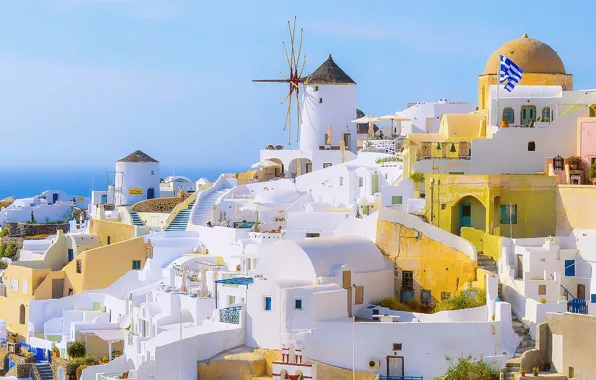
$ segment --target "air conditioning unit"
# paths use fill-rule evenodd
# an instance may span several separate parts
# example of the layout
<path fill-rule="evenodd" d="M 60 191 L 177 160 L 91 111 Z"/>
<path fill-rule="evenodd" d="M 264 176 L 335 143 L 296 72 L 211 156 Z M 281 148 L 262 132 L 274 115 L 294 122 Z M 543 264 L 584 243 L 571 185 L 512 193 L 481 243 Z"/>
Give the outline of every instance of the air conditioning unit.
<path fill-rule="evenodd" d="M 373 359 L 371 360 L 369 360 L 368 365 L 369 369 L 372 370 L 380 370 L 381 364 L 381 360 Z"/>

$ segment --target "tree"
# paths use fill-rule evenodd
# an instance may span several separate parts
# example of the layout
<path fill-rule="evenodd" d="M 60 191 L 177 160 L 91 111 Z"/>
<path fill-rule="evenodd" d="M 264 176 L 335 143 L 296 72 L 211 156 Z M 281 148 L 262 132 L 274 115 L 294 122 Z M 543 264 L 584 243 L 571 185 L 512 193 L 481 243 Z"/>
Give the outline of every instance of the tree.
<path fill-rule="evenodd" d="M 85 357 L 86 353 L 86 348 L 84 344 L 80 342 L 76 341 L 72 344 L 72 345 L 67 348 L 67 352 L 70 358 L 80 358 Z"/>
<path fill-rule="evenodd" d="M 496 363 L 494 361 L 489 363 L 480 358 L 475 359 L 471 354 L 467 356 L 461 356 L 455 361 L 453 357 L 446 356 L 446 359 L 449 364 L 449 367 L 444 375 L 434 378 L 434 380 L 499 380 L 499 372 L 495 367 Z"/>
<path fill-rule="evenodd" d="M 13 258 L 16 254 L 18 250 L 16 243 L 13 241 L 6 246 L 6 247 L 4 251 L 4 256 L 9 258 Z"/>

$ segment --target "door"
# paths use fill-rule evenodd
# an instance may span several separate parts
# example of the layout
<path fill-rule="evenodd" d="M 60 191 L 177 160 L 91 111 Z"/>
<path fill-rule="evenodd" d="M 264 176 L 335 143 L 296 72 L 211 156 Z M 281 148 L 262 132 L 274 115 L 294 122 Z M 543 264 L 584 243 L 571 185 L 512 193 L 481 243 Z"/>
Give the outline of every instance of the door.
<path fill-rule="evenodd" d="M 312 163 L 306 163 L 305 165 L 305 169 L 306 173 L 310 173 L 312 170 Z"/>
<path fill-rule="evenodd" d="M 404 376 L 404 358 L 400 356 L 387 356 L 387 376 Z"/>
<path fill-rule="evenodd" d="M 58 199 L 58 195 L 57 193 L 53 193 L 52 196 L 52 203 L 56 203 L 56 202 Z"/>
<path fill-rule="evenodd" d="M 471 204 L 469 203 L 460 203 L 459 206 L 459 227 L 458 232 L 461 232 L 461 228 L 464 227 L 471 227 Z"/>
<path fill-rule="evenodd" d="M 348 150 L 350 150 L 350 146 L 351 134 L 349 133 L 344 133 L 343 136 L 343 140 L 345 145 L 345 149 Z"/>
<path fill-rule="evenodd" d="M 52 282 L 52 299 L 58 299 L 63 297 L 64 285 L 64 279 L 53 279 Z"/>
<path fill-rule="evenodd" d="M 72 261 L 74 258 L 74 250 L 70 248 L 68 250 L 68 262 Z"/>
<path fill-rule="evenodd" d="M 372 176 L 372 193 L 374 194 L 379 192 L 379 178 L 378 173 L 374 173 Z"/>
<path fill-rule="evenodd" d="M 534 106 L 523 106 L 522 109 L 521 121 L 521 125 L 529 126 L 533 120 L 534 122 L 536 118 L 536 107 Z"/>
<path fill-rule="evenodd" d="M 153 199 L 155 197 L 154 194 L 154 189 L 152 188 L 148 188 L 147 193 L 147 199 Z"/>
<path fill-rule="evenodd" d="M 586 299 L 585 296 L 585 285 L 583 284 L 578 284 L 577 287 L 577 298 L 584 300 Z"/>
<path fill-rule="evenodd" d="M 523 279 L 523 255 L 517 255 L 517 277 L 515 278 L 519 279 Z"/>
<path fill-rule="evenodd" d="M 565 266 L 564 270 L 565 276 L 571 277 L 575 276 L 575 260 L 565 260 Z"/>
<path fill-rule="evenodd" d="M 107 194 L 103 194 L 102 196 L 101 194 L 101 204 L 107 204 Z"/>

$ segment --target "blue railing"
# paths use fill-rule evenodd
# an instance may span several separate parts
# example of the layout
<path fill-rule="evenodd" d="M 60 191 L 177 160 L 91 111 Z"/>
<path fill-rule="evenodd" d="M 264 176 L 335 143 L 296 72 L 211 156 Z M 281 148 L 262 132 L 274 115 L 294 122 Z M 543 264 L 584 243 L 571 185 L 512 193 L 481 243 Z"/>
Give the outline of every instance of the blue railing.
<path fill-rule="evenodd" d="M 587 302 L 586 301 L 579 298 L 575 298 L 567 302 L 567 311 L 573 313 L 583 314 L 587 314 L 588 312 Z"/>
<path fill-rule="evenodd" d="M 387 376 L 381 375 L 380 378 L 380 380 L 423 380 L 423 377 L 421 376 Z"/>
<path fill-rule="evenodd" d="M 240 324 L 240 313 L 242 308 L 240 307 L 227 307 L 229 308 L 220 309 L 220 322 L 235 324 Z"/>

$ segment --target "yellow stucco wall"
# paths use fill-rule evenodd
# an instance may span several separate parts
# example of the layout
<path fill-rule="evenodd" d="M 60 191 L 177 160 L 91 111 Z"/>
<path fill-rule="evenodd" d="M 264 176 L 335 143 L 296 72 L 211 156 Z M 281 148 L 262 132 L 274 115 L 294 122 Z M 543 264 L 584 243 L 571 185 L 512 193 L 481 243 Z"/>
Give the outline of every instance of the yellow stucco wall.
<path fill-rule="evenodd" d="M 108 241 L 108 237 L 110 237 L 110 243 L 112 244 L 128 240 L 136 237 L 136 227 L 133 225 L 113 221 L 92 219 L 90 222 L 90 232 L 98 235 L 102 245 L 106 245 Z"/>
<path fill-rule="evenodd" d="M 452 296 L 463 289 L 467 282 L 476 280 L 476 262 L 471 260 L 469 256 L 464 253 L 437 241 L 433 240 L 426 236 L 402 225 L 385 220 L 379 219 L 377 223 L 377 230 L 376 243 L 383 252 L 395 265 L 395 286 L 396 298 L 400 299 L 403 271 L 413 271 L 414 287 L 414 297 L 420 299 L 421 289 L 430 290 L 434 302 L 440 302 L 442 292 L 450 292 Z"/>
<path fill-rule="evenodd" d="M 573 90 L 573 75 L 569 74 L 556 74 L 528 73 L 524 72 L 522 79 L 519 84 L 522 85 L 542 85 L 546 86 L 551 85 L 561 85 L 567 90 Z M 479 75 L 478 80 L 478 106 L 480 111 L 484 110 L 488 106 L 489 94 L 489 85 L 497 85 L 497 75 L 493 74 L 486 75 Z"/>
<path fill-rule="evenodd" d="M 316 364 L 316 370 L 317 380 L 350 380 L 354 379 L 353 375 L 354 375 L 351 369 L 342 368 L 329 365 L 320 362 L 308 361 Z M 376 380 L 376 374 L 368 372 L 355 372 L 355 380 Z"/>
<path fill-rule="evenodd" d="M 43 300 L 52 298 L 52 281 L 55 279 L 65 279 L 65 272 L 61 270 L 59 271 L 53 271 L 49 273 L 35 291 L 34 295 L 36 300 Z M 67 295 L 66 291 L 64 288 L 61 295 Z"/>
<path fill-rule="evenodd" d="M 478 252 L 482 252 L 497 261 L 498 261 L 501 255 L 503 244 L 503 237 L 487 234 L 485 231 L 467 227 L 463 227 L 462 230 L 461 237 L 469 241 L 474 245 Z"/>
<path fill-rule="evenodd" d="M 63 268 L 66 274 L 65 287 L 73 290 L 75 294 L 88 290 L 105 288 L 124 274 L 132 269 L 132 261 L 137 260 L 141 261 L 141 269 L 144 265 L 146 260 L 146 254 L 145 245 L 143 237 L 140 237 L 109 245 L 88 250 L 82 253 Z M 82 273 L 76 273 L 76 264 L 79 260 L 81 263 Z"/>
<path fill-rule="evenodd" d="M 425 214 L 429 223 L 455 234 L 460 234 L 460 204 L 473 197 L 479 202 L 474 202 L 472 210 L 472 227 L 479 228 L 484 228 L 486 232 L 496 235 L 518 238 L 554 235 L 556 224 L 556 213 L 555 206 L 557 185 L 554 177 L 539 175 L 470 175 L 428 174 L 426 178 L 426 203 Z M 517 205 L 517 224 L 500 224 L 500 205 L 511 204 Z M 476 219 L 484 219 L 484 223 Z"/>
<path fill-rule="evenodd" d="M 575 229 L 596 229 L 596 216 L 592 212 L 596 207 L 596 186 L 590 185 L 558 185 L 556 193 L 556 228 L 557 234 L 568 235 Z"/>

